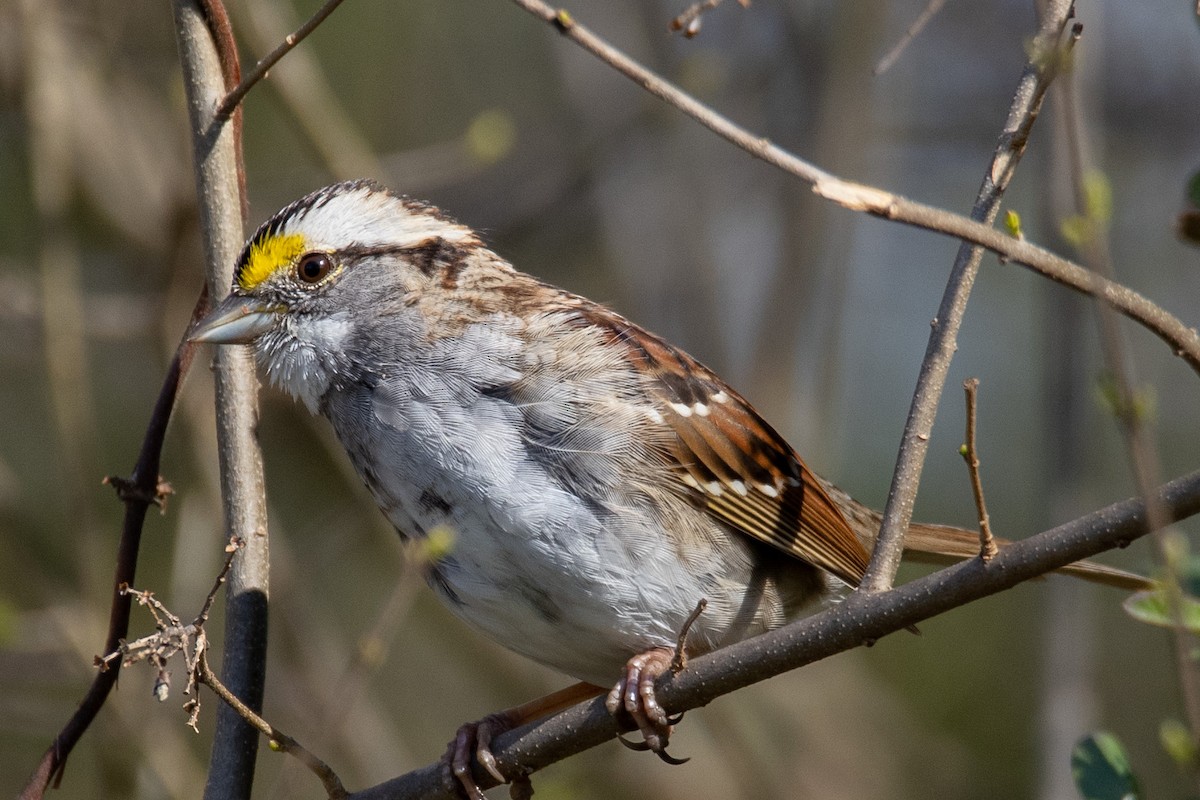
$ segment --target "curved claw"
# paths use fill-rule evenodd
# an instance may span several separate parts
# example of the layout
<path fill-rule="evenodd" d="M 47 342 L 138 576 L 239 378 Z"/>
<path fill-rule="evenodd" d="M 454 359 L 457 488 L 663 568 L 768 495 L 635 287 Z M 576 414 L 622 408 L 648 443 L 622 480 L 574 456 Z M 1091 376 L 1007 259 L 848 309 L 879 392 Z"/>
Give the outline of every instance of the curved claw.
<path fill-rule="evenodd" d="M 646 741 L 638 742 L 627 739 L 623 734 L 618 733 L 617 738 L 620 743 L 631 750 L 642 752 L 650 750 L 650 746 Z"/>
<path fill-rule="evenodd" d="M 686 763 L 691 760 L 690 757 L 681 758 L 677 758 L 670 755 L 664 749 L 659 751 L 655 751 L 655 754 L 663 761 L 668 764 L 678 766 Z"/>
<path fill-rule="evenodd" d="M 620 679 L 611 691 L 606 701 L 606 708 L 616 717 L 635 724 L 644 739 L 642 745 L 635 748 L 639 750 L 648 749 L 662 756 L 668 745 L 673 724 L 680 719 L 681 715 L 671 717 L 658 703 L 655 692 L 655 680 L 670 669 L 672 653 L 664 648 L 656 648 L 630 658 Z M 671 764 L 677 760 L 667 755 L 664 760 Z"/>
<path fill-rule="evenodd" d="M 512 720 L 504 713 L 491 715 L 479 721 L 462 725 L 449 745 L 443 761 L 447 768 L 448 786 L 452 788 L 460 787 L 469 800 L 486 800 L 484 793 L 475 781 L 472 772 L 472 756 L 494 778 L 500 783 L 505 783 L 506 779 L 499 771 L 496 760 L 490 750 L 490 744 L 494 736 L 512 727 Z"/>

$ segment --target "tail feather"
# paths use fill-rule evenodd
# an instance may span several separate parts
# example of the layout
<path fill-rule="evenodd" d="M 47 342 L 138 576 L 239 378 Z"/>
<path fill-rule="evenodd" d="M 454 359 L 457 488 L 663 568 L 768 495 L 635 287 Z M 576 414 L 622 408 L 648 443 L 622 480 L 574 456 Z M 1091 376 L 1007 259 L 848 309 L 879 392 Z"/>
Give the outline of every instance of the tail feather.
<path fill-rule="evenodd" d="M 913 561 L 938 564 L 950 564 L 977 556 L 980 551 L 979 533 L 942 525 L 912 524 L 905 538 L 905 556 Z M 1058 569 L 1054 572 L 1127 591 L 1138 591 L 1150 589 L 1153 584 L 1149 579 L 1131 572 L 1086 560 L 1073 563 Z M 1001 549 L 1012 543 L 1003 539 L 995 539 Z"/>
<path fill-rule="evenodd" d="M 951 526 L 913 523 L 905 538 L 905 557 L 912 561 L 947 565 L 978 556 L 980 551 L 979 533 Z M 845 492 L 824 479 L 820 479 L 823 486 L 841 509 L 850 526 L 868 551 L 872 551 L 881 523 L 882 515 L 855 500 Z M 1085 560 L 1062 567 L 1055 572 L 1128 591 L 1140 591 L 1152 588 L 1152 581 L 1134 573 Z M 1012 542 L 996 538 L 997 545 L 1002 549 Z"/>

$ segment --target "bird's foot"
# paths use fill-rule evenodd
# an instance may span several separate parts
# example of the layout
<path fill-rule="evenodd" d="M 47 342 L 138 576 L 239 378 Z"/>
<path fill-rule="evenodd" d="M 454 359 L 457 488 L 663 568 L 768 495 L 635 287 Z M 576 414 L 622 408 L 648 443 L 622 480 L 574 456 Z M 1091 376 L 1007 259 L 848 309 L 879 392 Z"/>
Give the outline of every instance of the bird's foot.
<path fill-rule="evenodd" d="M 480 720 L 462 725 L 449 745 L 442 759 L 446 772 L 447 786 L 461 788 L 468 800 L 485 800 L 485 795 L 477 783 L 472 772 L 472 761 L 476 760 L 498 783 L 505 783 L 506 779 L 500 772 L 490 748 L 491 741 L 497 735 L 513 728 L 516 723 L 509 710 L 489 715 Z"/>
<path fill-rule="evenodd" d="M 621 737 L 620 741 L 631 749 L 652 751 L 664 761 L 671 764 L 683 764 L 689 759 L 678 759 L 669 755 L 666 750 L 673 727 L 682 719 L 682 714 L 670 717 L 657 701 L 655 690 L 655 680 L 672 668 L 675 654 L 670 648 L 656 648 L 630 658 L 626 663 L 622 677 L 609 693 L 606 702 L 607 710 L 619 721 L 632 720 L 644 738 L 641 743 L 633 743 Z"/>
<path fill-rule="evenodd" d="M 485 771 L 498 783 L 510 783 L 510 797 L 514 800 L 526 800 L 534 793 L 528 776 L 522 774 L 508 781 L 498 768 L 497 761 L 490 749 L 491 741 L 497 736 L 533 720 L 541 718 L 604 692 L 602 688 L 586 683 L 579 683 L 516 707 L 492 714 L 478 721 L 461 725 L 442 758 L 446 783 L 451 790 L 462 794 L 469 800 L 486 800 L 483 791 L 476 781 L 472 769 L 472 761 L 476 760 Z"/>

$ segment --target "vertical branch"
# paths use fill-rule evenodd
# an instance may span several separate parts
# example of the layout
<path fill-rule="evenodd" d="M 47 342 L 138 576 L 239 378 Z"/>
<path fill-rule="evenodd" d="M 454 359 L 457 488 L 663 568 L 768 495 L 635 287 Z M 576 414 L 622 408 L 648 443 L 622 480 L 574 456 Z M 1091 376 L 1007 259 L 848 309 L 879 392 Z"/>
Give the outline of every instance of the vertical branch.
<path fill-rule="evenodd" d="M 1148 430 L 1137 394 L 1134 363 L 1121 330 L 1116 310 L 1108 303 L 1099 300 L 1095 305 L 1104 362 L 1112 381 L 1114 411 L 1122 434 L 1137 493 L 1146 504 L 1148 525 L 1155 533 L 1152 538 L 1166 574 L 1164 589 L 1169 612 L 1174 620 L 1174 646 L 1184 708 L 1193 742 L 1200 741 L 1200 669 L 1194 656 L 1197 639 L 1184 624 L 1182 616 L 1182 588 L 1177 570 L 1180 559 L 1171 553 L 1169 518 L 1162 505 L 1154 499 L 1152 489 L 1160 473 L 1160 461 L 1156 445 Z M 1105 279 L 1115 280 L 1115 272 L 1108 229 L 1110 211 L 1094 196 L 1102 190 L 1088 187 L 1089 168 L 1085 154 L 1085 139 L 1079 110 L 1073 73 L 1059 88 L 1060 122 L 1065 142 L 1078 239 L 1075 243 L 1083 264 Z M 1193 770 L 1193 782 L 1200 782 L 1200 771 Z"/>
<path fill-rule="evenodd" d="M 979 382 L 977 378 L 971 378 L 963 382 L 966 400 L 966 422 L 965 441 L 960 451 L 967 465 L 970 481 L 978 515 L 980 542 L 980 557 L 986 562 L 991 560 L 997 553 L 998 549 L 991 531 L 979 469 L 980 465 L 976 443 L 977 393 Z"/>
<path fill-rule="evenodd" d="M 880 532 L 870 564 L 860 587 L 866 593 L 890 589 L 902 555 L 904 534 L 911 519 L 930 436 L 952 356 L 957 346 L 957 335 L 984 250 L 964 242 L 960 247 L 933 326 L 904 431 Z M 991 225 L 998 213 L 1000 200 L 1025 149 L 1032 125 L 1038 114 L 1045 92 L 1058 70 L 1060 40 L 1073 11 L 1073 0 L 1055 0 L 1047 9 L 1016 92 L 994 154 L 972 210 L 971 219 Z"/>
<path fill-rule="evenodd" d="M 246 542 L 229 576 L 222 671 L 224 684 L 250 708 L 261 711 L 267 631 L 268 545 L 261 455 L 256 438 L 258 385 L 250 352 L 245 347 L 222 347 L 214 358 L 218 441 L 224 516 L 227 533 Z M 218 0 L 200 6 L 191 0 L 175 0 L 173 6 L 193 138 L 196 180 L 209 290 L 216 302 L 229 293 L 233 268 L 243 237 L 243 203 L 238 138 L 238 111 L 231 126 L 216 118 L 214 111 L 236 79 L 236 61 L 227 20 Z M 220 707 L 205 795 L 206 799 L 249 797 L 259 734 L 227 706 Z"/>
<path fill-rule="evenodd" d="M 136 464 L 130 479 L 119 482 L 119 494 L 125 507 L 123 524 L 118 546 L 110 607 L 109 625 L 103 652 L 107 655 L 115 651 L 128 634 L 132 599 L 121 589 L 135 581 L 140 540 L 147 511 L 156 498 L 162 446 L 179 387 L 190 366 L 196 348 L 185 337 L 178 346 L 165 377 L 143 439 Z M 41 800 L 52 783 L 57 787 L 69 755 L 97 715 L 117 681 L 119 669 L 99 670 L 91 686 L 71 717 L 42 756 L 26 786 L 18 796 L 22 800 Z M 208 293 L 202 290 L 192 314 L 193 325 L 208 311 Z"/>

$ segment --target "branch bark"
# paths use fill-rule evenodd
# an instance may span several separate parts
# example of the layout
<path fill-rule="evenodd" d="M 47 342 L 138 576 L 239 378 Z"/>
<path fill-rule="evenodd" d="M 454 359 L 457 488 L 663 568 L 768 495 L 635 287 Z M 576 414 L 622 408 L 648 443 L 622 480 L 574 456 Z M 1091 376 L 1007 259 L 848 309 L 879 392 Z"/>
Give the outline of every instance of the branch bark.
<path fill-rule="evenodd" d="M 134 584 L 141 536 L 147 511 L 157 494 L 162 446 L 179 387 L 190 366 L 196 348 L 185 337 L 178 346 L 165 377 L 142 443 L 138 458 L 128 483 L 132 490 L 120 493 L 126 509 L 118 547 L 108 630 L 103 651 L 105 655 L 115 651 L 128 634 L 132 599 L 120 587 Z M 100 710 L 119 677 L 119 669 L 98 671 L 89 690 L 72 716 L 43 755 L 25 787 L 18 797 L 22 800 L 40 800 L 52 782 L 57 786 L 69 755 Z M 206 314 L 209 306 L 207 293 L 202 292 L 192 313 L 193 324 Z"/>
<path fill-rule="evenodd" d="M 998 254 L 1003 262 L 1021 265 L 1078 291 L 1103 299 L 1119 312 L 1142 325 L 1165 341 L 1172 351 L 1200 375 L 1200 333 L 1128 287 L 1099 278 L 1086 269 L 1026 241 L 1015 239 L 981 222 L 914 201 L 886 191 L 839 178 L 739 126 L 634 61 L 575 21 L 566 11 L 555 10 L 540 0 L 511 0 L 518 6 L 545 22 L 650 93 L 683 112 L 754 157 L 810 183 L 815 193 L 852 211 L 860 211 L 966 241 Z"/>
<path fill-rule="evenodd" d="M 952 358 L 957 348 L 957 336 L 983 255 L 983 247 L 963 241 L 958 252 L 931 333 L 906 422 L 877 542 L 860 589 L 869 592 L 890 589 L 902 557 L 904 537 L 911 519 L 932 431 Z M 1047 9 L 1011 103 L 1010 110 L 971 212 L 971 219 L 983 223 L 990 230 L 999 209 L 1001 199 L 1023 154 L 1049 84 L 1056 76 L 1062 55 L 1059 51 L 1062 34 L 1073 12 L 1073 0 L 1055 0 Z"/>
<path fill-rule="evenodd" d="M 249 707 L 260 712 L 265 683 L 268 583 L 268 547 L 265 496 L 261 455 L 256 438 L 258 383 L 251 354 L 246 347 L 221 347 L 215 357 L 215 379 L 218 441 L 224 518 L 228 536 L 245 541 L 228 578 L 222 672 L 224 684 Z M 236 55 L 224 8 L 215 0 L 202 6 L 188 0 L 176 0 L 173 4 L 191 126 L 199 209 L 209 291 L 216 301 L 226 296 L 232 283 L 233 268 L 243 241 L 244 199 L 239 137 L 240 110 L 235 111 L 233 126 L 214 113 L 229 89 L 237 83 Z M 250 797 L 259 733 L 226 705 L 219 708 L 205 799 Z"/>
<path fill-rule="evenodd" d="M 988 564 L 974 558 L 884 592 L 852 595 L 845 602 L 779 629 L 689 661 L 687 669 L 677 675 L 665 676 L 658 684 L 658 699 L 673 713 L 703 706 L 720 696 L 846 650 L 873 643 L 884 636 L 1104 550 L 1124 546 L 1149 532 L 1144 502 L 1136 498 L 1119 502 L 1057 527 L 1005 547 Z M 601 697 L 497 737 L 491 746 L 503 775 L 530 773 L 612 739 L 618 731 Z M 450 800 L 457 795 L 444 783 L 443 767 L 439 762 L 348 796 L 352 800 Z M 1160 487 L 1151 495 L 1173 522 L 1200 512 L 1200 474 L 1199 470 Z M 495 780 L 477 770 L 476 777 L 481 787 L 495 786 Z"/>

